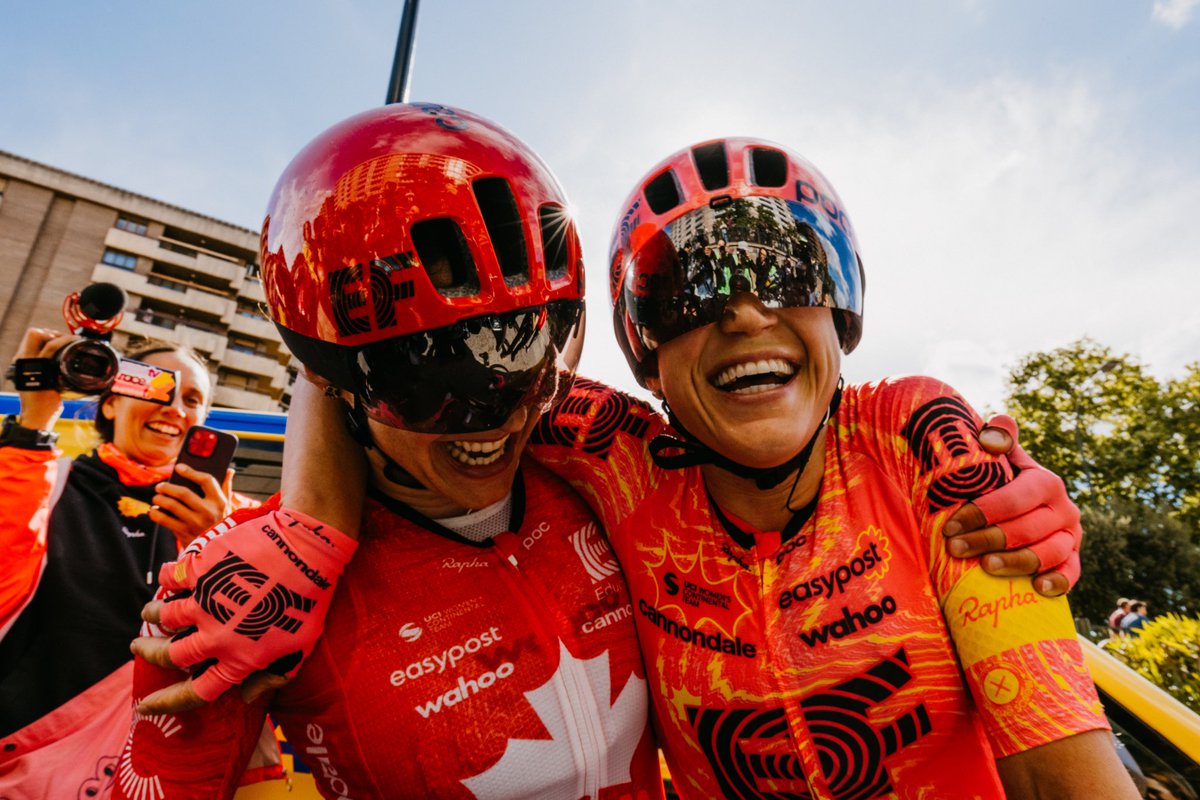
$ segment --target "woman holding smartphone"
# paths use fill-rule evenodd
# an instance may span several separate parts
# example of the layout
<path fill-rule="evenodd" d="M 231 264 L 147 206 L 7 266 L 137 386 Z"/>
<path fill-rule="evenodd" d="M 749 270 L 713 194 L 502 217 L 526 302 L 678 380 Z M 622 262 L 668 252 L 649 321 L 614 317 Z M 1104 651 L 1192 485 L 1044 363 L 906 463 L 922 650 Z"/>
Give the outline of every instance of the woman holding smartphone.
<path fill-rule="evenodd" d="M 203 473 L 180 464 L 178 476 L 195 482 L 200 492 L 169 482 L 188 428 L 202 422 L 212 401 L 210 374 L 200 357 L 187 348 L 159 344 L 130 353 L 133 359 L 177 372 L 179 385 L 169 405 L 104 392 L 97 400 L 95 428 L 101 442 L 96 449 L 71 461 L 62 457 L 53 428 L 64 407 L 59 390 L 21 391 L 19 416 L 5 419 L 0 440 L 0 733 L 4 747 L 0 755 L 0 789 L 25 770 L 43 774 L 55 770 L 38 755 L 86 725 L 97 723 L 101 709 L 120 708 L 110 697 L 124 698 L 122 712 L 127 720 L 129 679 L 119 675 L 131 659 L 128 642 L 137 632 L 138 611 L 157 589 L 157 570 L 191 540 L 226 516 L 235 505 L 228 474 L 222 483 Z M 24 336 L 17 358 L 48 358 L 77 337 L 33 327 Z M 102 747 L 105 738 L 91 730 L 89 742 Z M 119 737 L 107 747 L 114 757 L 120 744 Z"/>

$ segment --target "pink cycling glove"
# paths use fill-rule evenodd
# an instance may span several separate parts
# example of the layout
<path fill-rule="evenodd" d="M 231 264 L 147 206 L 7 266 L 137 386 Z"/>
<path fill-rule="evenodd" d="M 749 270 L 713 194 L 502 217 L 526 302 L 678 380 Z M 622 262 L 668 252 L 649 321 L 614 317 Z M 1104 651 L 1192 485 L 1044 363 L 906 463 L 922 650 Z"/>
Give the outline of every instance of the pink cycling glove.
<path fill-rule="evenodd" d="M 291 509 L 258 509 L 237 513 L 184 549 L 178 561 L 164 564 L 160 572 L 160 595 L 166 598 L 161 610 L 161 630 L 175 634 L 168 653 L 177 667 L 192 668 L 194 690 L 201 698 L 211 701 L 261 668 L 280 675 L 293 675 L 319 639 L 338 578 L 356 549 L 358 542 L 313 518 Z"/>
<path fill-rule="evenodd" d="M 1007 550 L 1029 547 L 1038 557 L 1041 565 L 1039 572 L 1057 572 L 1063 574 L 1073 588 L 1080 576 L 1079 548 L 1082 538 L 1079 510 L 1067 495 L 1065 484 L 1057 475 L 1041 466 L 1018 445 L 1016 423 L 1006 415 L 996 415 L 987 421 L 986 426 L 1001 428 L 1012 437 L 1014 444 L 1007 456 L 1011 465 L 1020 470 L 1014 480 L 1000 488 L 973 500 L 990 525 L 998 526 L 1005 536 Z"/>

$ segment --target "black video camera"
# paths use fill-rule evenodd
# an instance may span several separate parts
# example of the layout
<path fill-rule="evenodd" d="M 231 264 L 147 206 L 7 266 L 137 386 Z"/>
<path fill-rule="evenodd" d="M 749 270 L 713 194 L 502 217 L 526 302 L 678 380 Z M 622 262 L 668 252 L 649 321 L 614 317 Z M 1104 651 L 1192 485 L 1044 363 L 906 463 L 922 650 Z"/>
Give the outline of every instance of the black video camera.
<path fill-rule="evenodd" d="M 65 298 L 62 315 L 70 331 L 82 338 L 66 345 L 49 358 L 18 358 L 10 368 L 7 375 L 19 391 L 57 390 L 73 392 L 84 395 L 96 395 L 111 389 L 113 393 L 167 405 L 173 403 L 178 383 L 178 373 L 123 357 L 110 343 L 112 332 L 122 319 L 127 298 L 123 288 L 110 283 L 97 283 Z"/>

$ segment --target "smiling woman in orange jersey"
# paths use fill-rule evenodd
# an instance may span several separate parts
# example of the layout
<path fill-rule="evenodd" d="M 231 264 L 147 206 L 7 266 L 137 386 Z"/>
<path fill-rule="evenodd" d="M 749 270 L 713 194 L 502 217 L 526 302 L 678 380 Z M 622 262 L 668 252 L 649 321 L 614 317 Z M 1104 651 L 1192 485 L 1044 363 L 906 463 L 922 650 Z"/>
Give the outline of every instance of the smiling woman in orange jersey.
<path fill-rule="evenodd" d="M 835 192 L 811 164 L 778 145 L 754 139 L 725 139 L 686 148 L 658 165 L 638 184 L 615 231 L 611 260 L 617 337 L 638 380 L 666 401 L 670 427 L 644 406 L 600 385 L 580 382 L 538 429 L 532 446 L 541 459 L 593 500 L 629 582 L 662 746 L 682 796 L 735 798 L 1034 797 L 1132 798 L 1137 795 L 1116 757 L 1099 702 L 1083 663 L 1066 601 L 1037 595 L 1028 578 L 989 577 L 974 559 L 950 559 L 940 527 L 957 505 L 1012 481 L 1011 462 L 987 454 L 976 443 L 981 420 L 951 388 L 928 378 L 900 378 L 849 387 L 841 383 L 841 356 L 855 348 L 862 332 L 863 272 L 852 227 Z M 708 250 L 715 242 L 726 251 L 718 263 Z"/>

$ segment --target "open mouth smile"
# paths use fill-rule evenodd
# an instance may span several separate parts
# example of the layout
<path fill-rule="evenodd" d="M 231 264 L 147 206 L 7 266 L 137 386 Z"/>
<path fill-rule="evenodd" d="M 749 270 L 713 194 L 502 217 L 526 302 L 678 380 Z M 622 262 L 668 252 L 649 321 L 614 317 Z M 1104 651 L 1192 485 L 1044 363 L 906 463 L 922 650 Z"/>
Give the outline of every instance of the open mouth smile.
<path fill-rule="evenodd" d="M 708 379 L 710 384 L 721 391 L 734 394 L 747 395 L 768 391 L 789 382 L 797 372 L 797 365 L 780 358 L 771 358 L 735 364 L 722 369 Z"/>
<path fill-rule="evenodd" d="M 166 436 L 176 437 L 182 434 L 182 429 L 175 425 L 158 421 L 146 423 L 146 427 L 153 432 Z"/>
<path fill-rule="evenodd" d="M 447 442 L 447 450 L 451 457 L 461 464 L 474 467 L 490 465 L 502 458 L 506 450 L 506 445 L 511 436 L 507 435 L 500 439 L 491 441 L 461 440 Z"/>

